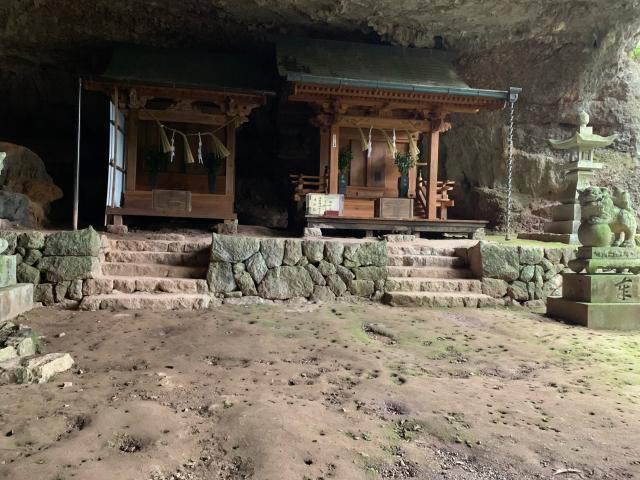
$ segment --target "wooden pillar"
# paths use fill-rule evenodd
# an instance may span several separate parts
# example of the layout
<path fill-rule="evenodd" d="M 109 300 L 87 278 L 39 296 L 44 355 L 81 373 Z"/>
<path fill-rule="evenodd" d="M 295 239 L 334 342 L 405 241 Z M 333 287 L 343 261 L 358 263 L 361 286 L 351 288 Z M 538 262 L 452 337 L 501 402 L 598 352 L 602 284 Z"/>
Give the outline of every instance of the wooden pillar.
<path fill-rule="evenodd" d="M 338 194 L 338 185 L 339 147 L 340 143 L 339 126 L 335 124 L 332 124 L 330 130 L 330 147 L 329 170 L 329 193 L 334 194 Z"/>
<path fill-rule="evenodd" d="M 138 144 L 138 109 L 131 108 L 129 111 L 126 134 L 126 155 L 125 159 L 126 171 L 125 191 L 136 191 L 136 185 L 137 160 Z"/>
<path fill-rule="evenodd" d="M 330 150 L 330 129 L 327 127 L 320 127 L 320 141 L 319 164 L 319 170 L 318 175 L 320 176 L 324 175 L 325 169 L 329 164 Z"/>
<path fill-rule="evenodd" d="M 416 188 L 417 176 L 418 164 L 410 170 L 409 175 L 409 188 L 408 193 L 409 197 L 414 198 L 416 197 Z M 417 135 L 416 143 L 419 149 L 419 133 L 407 132 L 408 137 L 407 139 L 410 145 L 412 135 Z M 418 157 L 418 159 L 416 159 L 416 163 L 420 162 Z M 410 152 L 410 146 L 409 149 Z"/>
<path fill-rule="evenodd" d="M 235 122 L 232 122 L 226 126 L 226 146 L 230 153 L 230 154 L 226 159 L 225 193 L 226 198 L 229 203 L 229 212 L 232 216 L 236 213 L 234 211 L 235 189 L 235 163 L 236 127 Z"/>
<path fill-rule="evenodd" d="M 437 218 L 437 192 L 438 170 L 439 142 L 439 129 L 435 129 L 430 132 L 429 162 L 428 173 L 428 199 L 427 204 L 428 208 L 427 215 L 427 219 L 434 220 Z"/>

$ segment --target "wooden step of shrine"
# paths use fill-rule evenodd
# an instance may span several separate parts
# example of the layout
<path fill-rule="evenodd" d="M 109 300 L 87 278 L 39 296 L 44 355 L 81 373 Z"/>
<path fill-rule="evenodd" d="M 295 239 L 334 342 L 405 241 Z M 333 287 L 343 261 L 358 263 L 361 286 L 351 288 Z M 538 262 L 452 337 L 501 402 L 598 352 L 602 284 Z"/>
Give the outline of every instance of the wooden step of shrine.
<path fill-rule="evenodd" d="M 449 267 L 453 268 L 466 266 L 466 262 L 461 258 L 453 256 L 427 255 L 424 255 L 388 255 L 387 264 L 390 266 L 401 266 L 424 267 L 432 266 L 435 267 Z"/>
<path fill-rule="evenodd" d="M 498 301 L 492 297 L 481 293 L 467 292 L 419 292 L 389 291 L 384 294 L 383 298 L 383 302 L 391 306 L 400 307 L 418 307 L 439 308 L 472 307 L 470 308 L 489 307 L 494 307 L 498 306 Z"/>
<path fill-rule="evenodd" d="M 88 296 L 83 298 L 79 308 L 83 310 L 97 311 L 98 310 L 204 310 L 210 307 L 211 297 L 207 294 L 163 293 L 147 293 L 140 292 L 130 294 L 116 293 Z"/>
<path fill-rule="evenodd" d="M 165 277 L 195 279 L 206 279 L 207 267 L 197 266 L 180 266 L 150 263 L 109 262 L 101 262 L 102 274 L 106 276 L 115 276 L 135 278 L 140 277 Z"/>
<path fill-rule="evenodd" d="M 465 279 L 473 278 L 473 274 L 470 270 L 462 268 L 456 268 L 432 266 L 426 267 L 404 266 L 387 266 L 389 277 L 407 277 L 426 278 Z"/>
<path fill-rule="evenodd" d="M 482 285 L 480 280 L 474 279 L 442 278 L 406 277 L 389 277 L 386 282 L 386 290 L 394 292 L 463 292 L 482 293 Z"/>

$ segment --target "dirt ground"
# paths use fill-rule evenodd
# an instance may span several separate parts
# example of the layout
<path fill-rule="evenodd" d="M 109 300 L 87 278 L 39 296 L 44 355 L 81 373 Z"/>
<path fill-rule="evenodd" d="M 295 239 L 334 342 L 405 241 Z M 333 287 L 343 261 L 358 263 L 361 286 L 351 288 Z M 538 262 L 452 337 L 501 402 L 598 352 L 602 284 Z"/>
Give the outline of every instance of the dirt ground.
<path fill-rule="evenodd" d="M 563 325 L 524 311 L 492 310 L 418 310 L 369 305 L 221 307 L 209 312 L 73 312 L 50 309 L 33 310 L 22 320 L 46 336 L 45 350 L 71 352 L 78 368 L 44 385 L 17 385 L 0 388 L 0 477 L 13 480 L 192 479 L 318 480 L 323 479 L 623 479 L 640 478 L 640 335 L 604 333 Z M 385 325 L 364 329 L 369 322 Z"/>

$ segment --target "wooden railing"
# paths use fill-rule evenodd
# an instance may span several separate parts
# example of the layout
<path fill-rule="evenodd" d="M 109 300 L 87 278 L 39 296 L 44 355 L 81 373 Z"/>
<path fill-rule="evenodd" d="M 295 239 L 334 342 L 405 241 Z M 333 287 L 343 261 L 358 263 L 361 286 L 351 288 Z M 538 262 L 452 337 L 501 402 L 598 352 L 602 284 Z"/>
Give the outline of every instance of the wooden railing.
<path fill-rule="evenodd" d="M 454 199 L 449 198 L 449 192 L 455 187 L 455 182 L 450 180 L 437 182 L 436 206 L 437 212 L 436 217 L 445 221 L 448 217 L 447 209 L 455 205 Z M 414 207 L 414 215 L 424 219 L 428 218 L 428 182 L 422 178 L 420 171 L 418 174 L 416 190 L 416 199 Z"/>
<path fill-rule="evenodd" d="M 317 176 L 298 174 L 290 174 L 290 180 L 294 188 L 293 195 L 294 202 L 302 202 L 305 200 L 307 193 L 328 193 L 329 189 L 329 181 L 327 168 L 325 170 L 325 174 L 321 176 Z"/>

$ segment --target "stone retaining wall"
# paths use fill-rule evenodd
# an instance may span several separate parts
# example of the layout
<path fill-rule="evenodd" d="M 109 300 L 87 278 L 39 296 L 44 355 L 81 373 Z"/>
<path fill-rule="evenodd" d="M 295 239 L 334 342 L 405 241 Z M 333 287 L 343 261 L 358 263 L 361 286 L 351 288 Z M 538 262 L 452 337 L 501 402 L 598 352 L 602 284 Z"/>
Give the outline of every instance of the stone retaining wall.
<path fill-rule="evenodd" d="M 560 296 L 562 291 L 562 273 L 568 269 L 568 261 L 575 257 L 575 251 L 574 247 L 554 248 L 531 247 L 525 246 L 513 246 L 485 242 L 481 241 L 473 247 L 457 252 L 462 256 L 466 256 L 470 268 L 476 277 L 482 280 L 482 292 L 495 298 L 502 298 L 509 302 L 520 302 L 532 306 L 542 306 L 548 296 Z"/>
<path fill-rule="evenodd" d="M 99 258 L 101 246 L 101 239 L 97 232 L 90 227 L 81 231 L 58 232 L 48 234 L 37 231 L 22 232 L 8 231 L 0 231 L 0 238 L 6 239 L 9 245 L 3 254 L 16 256 L 16 275 L 18 283 L 29 283 L 34 285 L 34 301 L 50 305 L 68 300 L 79 301 L 83 298 L 83 282 L 100 274 Z"/>
<path fill-rule="evenodd" d="M 353 296 L 379 300 L 382 296 L 387 275 L 387 247 L 385 241 L 376 241 L 355 243 L 330 240 L 308 240 L 271 238 L 263 239 L 249 237 L 213 234 L 210 265 L 207 278 L 211 292 L 219 297 L 230 298 L 248 297 L 244 301 L 262 299 L 279 301 L 303 298 L 314 301 L 333 301 L 337 298 Z"/>

